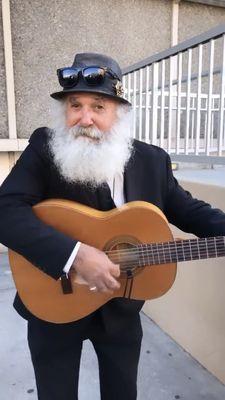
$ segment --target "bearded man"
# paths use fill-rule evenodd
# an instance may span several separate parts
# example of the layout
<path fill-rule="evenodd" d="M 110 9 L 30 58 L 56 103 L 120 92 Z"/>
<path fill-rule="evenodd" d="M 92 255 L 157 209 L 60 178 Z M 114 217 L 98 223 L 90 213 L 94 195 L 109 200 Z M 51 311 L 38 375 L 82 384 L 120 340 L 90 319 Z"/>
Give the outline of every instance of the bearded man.
<path fill-rule="evenodd" d="M 173 176 L 169 157 L 162 149 L 131 139 L 131 115 L 129 102 L 123 97 L 121 87 L 122 74 L 118 63 L 110 57 L 95 53 L 82 53 L 76 55 L 72 67 L 58 70 L 58 79 L 64 89 L 51 95 L 56 101 L 53 129 L 38 128 L 31 137 L 28 146 L 2 185 L 0 191 L 0 241 L 6 246 L 21 254 L 37 267 L 55 279 L 59 279 L 64 273 L 74 270 L 85 280 L 91 290 L 98 292 L 112 293 L 119 288 L 118 278 L 120 274 L 119 266 L 111 262 L 105 253 L 66 235 L 40 221 L 33 213 L 32 206 L 45 199 L 55 198 L 68 199 L 102 210 L 108 210 L 134 200 L 143 200 L 154 204 L 162 210 L 170 222 L 187 232 L 191 232 L 201 237 L 208 236 L 225 235 L 225 214 L 196 199 L 182 189 Z M 15 308 L 28 322 L 28 341 L 35 373 L 39 400 L 73 400 L 77 398 L 79 367 L 83 340 L 90 339 L 98 356 L 101 394 L 101 400 L 135 400 L 137 395 L 136 381 L 142 334 L 139 313 L 144 302 L 125 298 L 115 298 L 94 312 L 78 321 L 64 324 L 56 324 L 43 321 L 32 315 L 25 307 L 17 294 L 14 304 Z"/>

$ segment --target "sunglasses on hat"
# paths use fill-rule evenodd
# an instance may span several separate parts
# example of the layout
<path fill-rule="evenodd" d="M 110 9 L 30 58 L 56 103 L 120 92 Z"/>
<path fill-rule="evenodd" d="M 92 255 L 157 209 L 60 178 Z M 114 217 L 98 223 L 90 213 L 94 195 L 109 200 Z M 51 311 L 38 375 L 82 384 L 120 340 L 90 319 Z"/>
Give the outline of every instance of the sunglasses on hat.
<path fill-rule="evenodd" d="M 84 68 L 75 68 L 71 67 L 61 68 L 57 70 L 57 72 L 59 83 L 63 88 L 70 88 L 75 87 L 78 82 L 80 74 L 87 85 L 100 85 L 104 80 L 107 73 L 111 78 L 119 80 L 118 76 L 110 69 L 106 67 L 93 66 L 89 66 Z"/>

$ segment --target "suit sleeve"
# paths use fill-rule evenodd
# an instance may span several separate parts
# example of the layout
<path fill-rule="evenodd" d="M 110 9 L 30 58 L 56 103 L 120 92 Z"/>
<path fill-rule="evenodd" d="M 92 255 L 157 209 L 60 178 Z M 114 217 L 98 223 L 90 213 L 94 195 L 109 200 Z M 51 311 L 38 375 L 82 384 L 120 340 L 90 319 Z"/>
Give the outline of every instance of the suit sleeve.
<path fill-rule="evenodd" d="M 65 265 L 77 242 L 73 239 L 58 231 L 52 227 L 44 223 L 37 218 L 32 210 L 32 206 L 42 201 L 45 197 L 48 181 L 48 171 L 49 165 L 47 159 L 44 155 L 44 145 L 37 146 L 43 133 L 35 131 L 31 138 L 30 143 L 23 153 L 0 188 L 0 242 L 6 246 L 22 255 L 34 265 L 54 278 L 57 279 L 61 276 Z M 42 150 L 37 150 L 39 146 Z"/>
<path fill-rule="evenodd" d="M 213 208 L 205 202 L 192 197 L 190 193 L 182 188 L 174 177 L 172 171 L 170 158 L 167 154 L 167 177 L 168 186 L 165 213 L 170 223 L 171 223 L 186 232 L 192 233 L 199 237 L 220 236 L 225 235 L 225 215 L 221 210 Z"/>

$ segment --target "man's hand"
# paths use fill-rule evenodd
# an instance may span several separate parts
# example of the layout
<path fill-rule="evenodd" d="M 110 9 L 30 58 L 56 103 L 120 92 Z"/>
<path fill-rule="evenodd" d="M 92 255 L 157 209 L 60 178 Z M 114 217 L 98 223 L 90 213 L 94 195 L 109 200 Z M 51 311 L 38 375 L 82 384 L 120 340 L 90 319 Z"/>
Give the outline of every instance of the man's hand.
<path fill-rule="evenodd" d="M 120 289 L 120 283 L 114 278 L 118 278 L 120 275 L 120 269 L 119 265 L 112 263 L 105 253 L 95 248 L 85 244 L 81 243 L 81 244 L 72 267 L 80 277 L 86 281 L 90 288 L 95 286 L 97 291 L 102 292 L 108 293 L 112 294 L 114 290 Z"/>

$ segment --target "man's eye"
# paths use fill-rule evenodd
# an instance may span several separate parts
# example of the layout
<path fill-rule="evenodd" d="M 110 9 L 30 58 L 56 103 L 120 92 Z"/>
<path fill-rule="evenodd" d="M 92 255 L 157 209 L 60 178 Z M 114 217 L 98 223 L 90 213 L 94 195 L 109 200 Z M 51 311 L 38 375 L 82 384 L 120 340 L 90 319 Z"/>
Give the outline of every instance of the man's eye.
<path fill-rule="evenodd" d="M 101 105 L 96 105 L 95 108 L 99 110 L 103 109 L 105 108 Z"/>
<path fill-rule="evenodd" d="M 72 107 L 75 108 L 79 108 L 79 104 L 72 104 Z"/>

